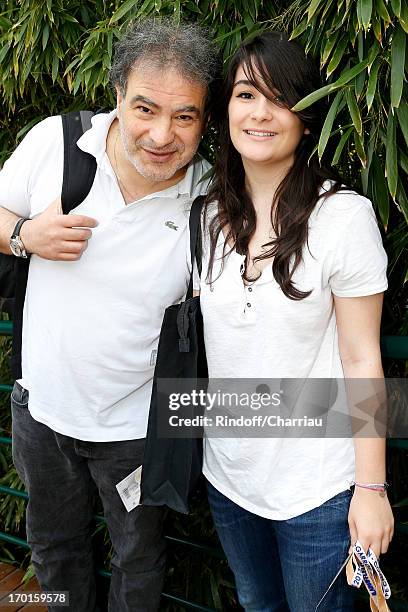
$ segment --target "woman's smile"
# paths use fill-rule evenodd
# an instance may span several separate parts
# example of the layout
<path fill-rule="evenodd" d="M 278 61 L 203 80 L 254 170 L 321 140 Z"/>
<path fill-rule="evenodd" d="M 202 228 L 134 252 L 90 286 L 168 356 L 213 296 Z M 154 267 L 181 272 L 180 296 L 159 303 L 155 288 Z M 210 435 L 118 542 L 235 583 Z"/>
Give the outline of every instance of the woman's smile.
<path fill-rule="evenodd" d="M 279 92 L 268 91 L 260 73 L 257 79 L 259 86 L 258 90 L 248 79 L 244 65 L 240 65 L 236 72 L 233 89 L 228 108 L 229 127 L 232 144 L 241 156 L 244 161 L 259 162 L 267 165 L 272 164 L 278 167 L 282 165 L 286 168 L 292 165 L 295 152 L 301 139 L 308 131 L 297 115 L 288 109 Z M 275 142 L 277 135 L 280 139 Z"/>

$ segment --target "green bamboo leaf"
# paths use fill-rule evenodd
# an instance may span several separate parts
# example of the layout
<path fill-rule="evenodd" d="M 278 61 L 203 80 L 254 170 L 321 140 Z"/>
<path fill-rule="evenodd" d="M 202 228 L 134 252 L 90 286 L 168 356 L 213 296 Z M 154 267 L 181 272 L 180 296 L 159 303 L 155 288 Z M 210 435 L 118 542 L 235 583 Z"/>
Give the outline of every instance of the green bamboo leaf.
<path fill-rule="evenodd" d="M 306 108 L 310 106 L 314 103 L 319 100 L 323 97 L 328 95 L 329 93 L 333 91 L 333 85 L 327 85 L 313 92 L 301 100 L 291 109 L 293 112 L 297 112 Z"/>
<path fill-rule="evenodd" d="M 402 149 L 399 149 L 399 164 L 403 171 L 407 174 L 408 174 L 408 157 Z"/>
<path fill-rule="evenodd" d="M 137 6 L 135 0 L 126 0 L 126 1 L 122 3 L 118 9 L 114 12 L 110 20 L 110 24 L 116 23 L 130 11 Z"/>
<path fill-rule="evenodd" d="M 361 21 L 364 29 L 366 32 L 370 24 L 372 12 L 372 0 L 357 0 L 360 4 L 360 9 Z"/>
<path fill-rule="evenodd" d="M 348 40 L 347 36 L 343 36 L 336 48 L 330 61 L 327 68 L 327 76 L 329 77 L 334 71 L 336 69 L 343 58 L 345 50 L 348 44 Z"/>
<path fill-rule="evenodd" d="M 358 56 L 359 62 L 363 61 L 364 57 L 364 36 L 363 31 L 360 30 L 357 35 L 357 42 Z M 353 45 L 354 47 L 355 42 L 356 34 L 355 30 L 352 28 L 349 33 L 350 37 L 350 41 Z"/>
<path fill-rule="evenodd" d="M 376 0 L 376 7 L 377 13 L 380 18 L 380 19 L 384 21 L 386 27 L 391 23 L 391 19 L 386 7 L 386 6 L 383 0 Z"/>
<path fill-rule="evenodd" d="M 364 142 L 362 137 L 360 136 L 356 130 L 354 130 L 354 142 L 356 151 L 359 158 L 364 168 L 367 164 L 367 158 L 364 146 Z"/>
<path fill-rule="evenodd" d="M 369 67 L 372 65 L 378 54 L 380 49 L 380 47 L 377 40 L 374 40 L 374 42 L 370 48 L 368 56 L 368 62 Z"/>
<path fill-rule="evenodd" d="M 387 228 L 389 215 L 389 194 L 387 184 L 381 164 L 377 154 L 374 152 L 371 166 L 370 175 L 373 197 L 373 204 L 377 209 L 384 228 Z"/>
<path fill-rule="evenodd" d="M 407 34 L 408 32 L 408 5 L 405 1 L 401 6 L 401 11 L 399 19 L 400 24 L 403 29 Z"/>
<path fill-rule="evenodd" d="M 397 25 L 393 35 L 391 49 L 391 104 L 394 108 L 399 106 L 403 89 L 406 45 L 406 36 L 402 29 Z"/>
<path fill-rule="evenodd" d="M 8 45 L 5 45 L 1 48 L 0 53 L 0 64 L 2 63 L 5 57 L 9 51 L 9 49 L 10 49 Z"/>
<path fill-rule="evenodd" d="M 185 4 L 186 9 L 191 12 L 200 14 L 201 12 L 200 8 L 193 2 L 190 1 Z M 256 14 L 255 17 L 252 13 L 253 20 L 256 21 Z"/>
<path fill-rule="evenodd" d="M 301 35 L 306 29 L 308 25 L 308 23 L 307 18 L 304 18 L 301 22 L 292 32 L 290 36 L 289 40 L 292 40 Z"/>
<path fill-rule="evenodd" d="M 51 73 L 52 81 L 55 82 L 58 74 L 59 64 L 59 59 L 57 55 L 55 55 L 53 56 L 52 65 L 52 71 Z"/>
<path fill-rule="evenodd" d="M 366 77 L 366 76 L 362 71 L 355 79 L 355 85 L 354 89 L 357 100 L 359 100 L 363 91 L 365 83 Z"/>
<path fill-rule="evenodd" d="M 88 58 L 88 57 L 84 59 L 83 63 L 81 63 L 81 70 L 87 71 L 94 67 L 95 65 L 100 63 L 101 62 L 101 58 L 99 55 L 98 57 L 94 59 Z"/>
<path fill-rule="evenodd" d="M 349 69 L 342 73 L 337 81 L 333 85 L 334 88 L 342 87 L 368 67 L 368 58 L 355 66 Z"/>
<path fill-rule="evenodd" d="M 308 22 L 308 27 L 306 31 L 307 37 L 304 41 L 305 50 L 306 54 L 309 52 L 311 46 L 315 40 L 315 34 L 317 27 L 315 18 L 313 18 L 313 19 L 309 24 Z"/>
<path fill-rule="evenodd" d="M 233 30 L 229 30 L 223 34 L 219 36 L 215 39 L 215 42 L 218 44 L 228 38 L 232 36 L 237 32 L 241 31 L 245 26 L 243 25 L 241 25 L 239 26 Z"/>
<path fill-rule="evenodd" d="M 386 170 L 388 186 L 391 196 L 395 200 L 396 191 L 397 187 L 398 175 L 397 152 L 396 141 L 396 123 L 394 115 L 390 107 L 388 116 L 386 140 Z"/>
<path fill-rule="evenodd" d="M 42 47 L 43 51 L 44 51 L 47 45 L 48 40 L 50 31 L 48 23 L 46 23 L 43 29 L 42 36 Z"/>
<path fill-rule="evenodd" d="M 319 140 L 318 147 L 318 154 L 319 160 L 321 160 L 328 141 L 331 134 L 333 123 L 338 111 L 339 105 L 343 95 L 343 92 L 339 91 L 336 95 L 330 107 L 323 125 Z"/>
<path fill-rule="evenodd" d="M 22 81 L 25 82 L 26 80 L 29 76 L 30 75 L 33 62 L 33 56 L 32 56 L 28 59 L 27 59 L 23 65 L 21 76 Z"/>
<path fill-rule="evenodd" d="M 401 180 L 399 180 L 397 189 L 396 202 L 400 210 L 403 214 L 406 222 L 408 225 L 408 198 L 404 188 Z M 408 280 L 408 270 L 407 275 L 405 282 Z"/>
<path fill-rule="evenodd" d="M 332 51 L 338 39 L 339 33 L 339 31 L 336 31 L 335 33 L 328 37 L 327 41 L 324 48 L 323 52 L 321 56 L 321 68 L 325 64 L 331 54 Z"/>
<path fill-rule="evenodd" d="M 372 21 L 372 26 L 374 34 L 379 43 L 381 44 L 382 40 L 382 32 L 380 20 L 373 16 Z"/>
<path fill-rule="evenodd" d="M 333 12 L 333 4 L 335 3 L 326 2 L 322 12 L 320 16 L 320 21 L 323 22 L 327 23 L 328 15 L 332 10 Z"/>
<path fill-rule="evenodd" d="M 107 35 L 107 50 L 109 58 L 112 58 L 113 46 L 113 33 L 111 30 Z"/>
<path fill-rule="evenodd" d="M 258 6 L 256 0 L 253 2 L 249 2 L 248 5 L 248 11 L 254 23 L 255 22 L 257 21 L 258 13 Z"/>
<path fill-rule="evenodd" d="M 362 26 L 361 6 L 361 2 L 362 1 L 358 0 L 356 6 L 357 27 L 356 28 L 356 24 L 353 24 L 355 30 L 360 30 Z"/>
<path fill-rule="evenodd" d="M 252 19 L 249 14 L 244 14 L 243 19 L 246 27 L 248 31 L 251 31 L 254 25 L 254 23 Z"/>
<path fill-rule="evenodd" d="M 400 17 L 401 11 L 401 0 L 391 0 L 391 5 L 395 16 Z"/>
<path fill-rule="evenodd" d="M 79 23 L 77 19 L 73 16 L 69 14 L 65 13 L 64 13 L 63 17 L 64 21 L 67 21 L 73 23 Z"/>
<path fill-rule="evenodd" d="M 313 17 L 318 9 L 323 0 L 311 0 L 310 4 L 309 5 L 307 16 L 309 23 Z"/>
<path fill-rule="evenodd" d="M 78 64 L 81 60 L 81 59 L 78 55 L 67 67 L 65 70 L 64 75 L 65 75 L 70 72 L 71 69 Z"/>
<path fill-rule="evenodd" d="M 34 125 L 40 121 L 40 117 L 36 117 L 30 121 L 20 130 L 18 132 L 16 136 L 16 140 L 19 141 Z"/>
<path fill-rule="evenodd" d="M 350 135 L 353 130 L 353 127 L 349 127 L 343 134 L 336 148 L 331 165 L 335 166 L 338 163 L 344 147 L 346 143 L 349 139 Z"/>
<path fill-rule="evenodd" d="M 136 18 L 145 17 L 149 16 L 149 15 L 155 8 L 155 0 L 145 0 L 145 1 L 136 14 Z M 178 1 L 173 4 L 173 11 L 175 20 L 179 19 L 180 5 Z M 133 3 L 136 5 L 136 2 Z"/>
<path fill-rule="evenodd" d="M 404 137 L 407 146 L 408 148 L 408 105 L 405 103 L 396 109 L 396 113 L 400 127 Z"/>
<path fill-rule="evenodd" d="M 3 29 L 7 30 L 12 26 L 12 22 L 3 15 L 0 15 L 0 28 L 5 28 Z"/>
<path fill-rule="evenodd" d="M 376 137 L 376 126 L 373 121 L 371 128 L 368 140 L 367 153 L 367 163 L 366 167 L 362 169 L 361 174 L 361 182 L 364 195 L 367 195 L 369 188 L 369 175 L 373 156 L 377 140 Z"/>
<path fill-rule="evenodd" d="M 330 85 L 327 85 L 313 92 L 298 102 L 291 110 L 295 112 L 305 109 L 323 97 L 343 86 L 367 68 L 368 61 L 367 59 L 352 68 L 347 70 L 341 75 L 337 81 Z"/>
<path fill-rule="evenodd" d="M 368 112 L 370 110 L 375 96 L 377 85 L 378 74 L 381 63 L 380 58 L 377 58 L 372 66 L 370 71 L 366 94 L 367 108 Z"/>
<path fill-rule="evenodd" d="M 19 59 L 18 55 L 15 50 L 13 54 L 13 62 L 14 74 L 15 78 L 17 78 L 19 73 Z"/>

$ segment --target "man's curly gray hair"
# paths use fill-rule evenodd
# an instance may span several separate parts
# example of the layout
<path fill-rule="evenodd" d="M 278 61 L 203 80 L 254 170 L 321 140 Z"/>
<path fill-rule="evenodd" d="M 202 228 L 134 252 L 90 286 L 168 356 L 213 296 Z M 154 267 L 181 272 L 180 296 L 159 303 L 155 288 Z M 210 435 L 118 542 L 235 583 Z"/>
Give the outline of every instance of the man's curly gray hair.
<path fill-rule="evenodd" d="M 130 73 L 140 65 L 153 69 L 164 70 L 169 68 L 176 69 L 186 80 L 202 84 L 208 88 L 211 82 L 216 78 L 219 65 L 217 48 L 205 29 L 196 24 L 188 23 L 177 24 L 171 18 L 150 18 L 135 22 L 127 29 L 124 35 L 117 43 L 115 47 L 115 57 L 110 73 L 110 79 L 113 87 L 119 86 L 122 94 L 126 93 L 127 83 Z"/>

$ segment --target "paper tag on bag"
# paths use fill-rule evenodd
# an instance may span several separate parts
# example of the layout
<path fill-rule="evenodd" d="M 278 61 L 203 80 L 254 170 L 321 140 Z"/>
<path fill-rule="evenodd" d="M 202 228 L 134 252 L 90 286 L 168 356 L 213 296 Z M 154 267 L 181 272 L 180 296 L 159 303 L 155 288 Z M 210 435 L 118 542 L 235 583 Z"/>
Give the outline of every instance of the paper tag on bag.
<path fill-rule="evenodd" d="M 140 487 L 141 482 L 142 466 L 140 466 L 116 485 L 116 488 L 123 503 L 128 513 L 129 512 L 139 505 L 141 492 Z"/>

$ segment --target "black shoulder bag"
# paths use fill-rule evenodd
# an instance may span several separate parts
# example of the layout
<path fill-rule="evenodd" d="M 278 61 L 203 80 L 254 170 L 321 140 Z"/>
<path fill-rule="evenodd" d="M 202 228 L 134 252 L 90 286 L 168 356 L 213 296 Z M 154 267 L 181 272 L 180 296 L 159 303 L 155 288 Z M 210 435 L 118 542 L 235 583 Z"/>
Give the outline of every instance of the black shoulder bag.
<path fill-rule="evenodd" d="M 188 497 L 198 482 L 202 467 L 202 438 L 190 437 L 160 437 L 158 433 L 160 417 L 166 419 L 169 412 L 163 415 L 163 408 L 168 407 L 168 395 L 157 382 L 161 379 L 206 379 L 208 375 L 203 336 L 203 326 L 199 297 L 193 297 L 193 268 L 196 262 L 199 273 L 201 273 L 201 239 L 200 218 L 204 196 L 199 196 L 193 203 L 190 215 L 190 243 L 192 270 L 186 300 L 180 304 L 169 306 L 165 312 L 160 334 L 154 377 L 142 472 L 141 491 L 141 504 L 154 506 L 165 505 L 174 510 L 184 513 L 189 512 Z"/>

